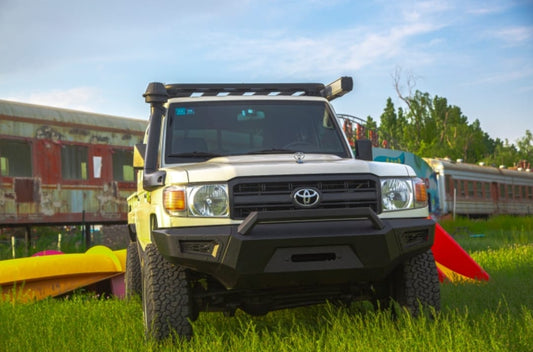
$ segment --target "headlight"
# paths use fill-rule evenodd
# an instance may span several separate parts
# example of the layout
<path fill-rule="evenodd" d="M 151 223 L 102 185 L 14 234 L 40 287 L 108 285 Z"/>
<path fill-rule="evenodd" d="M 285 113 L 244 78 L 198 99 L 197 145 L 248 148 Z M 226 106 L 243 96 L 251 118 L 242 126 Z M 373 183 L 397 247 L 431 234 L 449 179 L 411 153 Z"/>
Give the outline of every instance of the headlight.
<path fill-rule="evenodd" d="M 189 210 L 190 214 L 194 216 L 211 217 L 226 217 L 229 213 L 229 200 L 227 188 L 227 185 L 219 184 L 215 184 L 209 185 L 196 186 L 188 188 Z"/>
<path fill-rule="evenodd" d="M 383 211 L 391 211 L 423 207 L 427 206 L 427 195 L 424 182 L 418 178 L 388 178 L 381 180 L 382 203 Z"/>
<path fill-rule="evenodd" d="M 381 185 L 382 199 L 383 211 L 391 211 L 412 208 L 413 206 L 413 192 L 412 181 L 409 179 L 381 179 Z"/>

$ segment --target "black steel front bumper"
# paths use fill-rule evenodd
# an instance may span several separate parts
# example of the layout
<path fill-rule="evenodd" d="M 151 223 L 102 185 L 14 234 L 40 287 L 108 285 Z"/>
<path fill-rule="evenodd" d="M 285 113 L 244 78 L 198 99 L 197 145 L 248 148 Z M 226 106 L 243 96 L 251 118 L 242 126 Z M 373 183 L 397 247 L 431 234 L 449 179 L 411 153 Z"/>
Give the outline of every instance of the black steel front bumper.
<path fill-rule="evenodd" d="M 368 282 L 376 282 L 382 280 L 400 263 L 407 258 L 426 251 L 432 246 L 434 238 L 434 220 L 423 218 L 393 219 L 381 220 L 370 208 L 360 209 L 326 210 L 302 210 L 283 212 L 252 213 L 239 225 L 229 225 L 198 227 L 162 228 L 153 231 L 153 239 L 162 255 L 169 261 L 212 276 L 229 289 L 252 289 Z"/>

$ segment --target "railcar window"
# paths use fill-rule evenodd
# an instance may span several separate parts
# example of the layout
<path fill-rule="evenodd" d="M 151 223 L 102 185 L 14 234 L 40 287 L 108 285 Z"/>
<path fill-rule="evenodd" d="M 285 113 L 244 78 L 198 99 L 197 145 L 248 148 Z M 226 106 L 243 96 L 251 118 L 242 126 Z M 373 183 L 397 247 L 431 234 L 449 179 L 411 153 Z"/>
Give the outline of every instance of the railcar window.
<path fill-rule="evenodd" d="M 513 189 L 512 185 L 507 185 L 507 199 L 512 200 L 514 198 L 513 195 Z"/>
<path fill-rule="evenodd" d="M 516 185 L 514 187 L 514 195 L 515 199 L 520 199 L 521 195 L 520 188 L 520 186 Z"/>
<path fill-rule="evenodd" d="M 473 198 L 474 196 L 474 183 L 473 181 L 469 181 L 467 182 L 468 192 L 468 197 Z"/>
<path fill-rule="evenodd" d="M 527 186 L 523 186 L 521 187 L 522 189 L 522 199 L 525 200 L 527 199 Z"/>
<path fill-rule="evenodd" d="M 32 177 L 32 160 L 31 155 L 32 151 L 31 144 L 25 141 L 13 140 L 0 140 L 0 175 L 10 177 Z"/>
<path fill-rule="evenodd" d="M 467 193 L 466 182 L 467 181 L 462 181 L 459 181 L 460 191 L 460 196 L 461 198 L 465 198 Z"/>
<path fill-rule="evenodd" d="M 454 186 L 456 190 L 456 196 L 459 198 L 465 198 L 466 194 L 466 185 L 464 181 L 462 180 L 454 180 Z"/>
<path fill-rule="evenodd" d="M 490 199 L 491 197 L 490 187 L 490 183 L 484 183 L 485 192 L 484 190 L 485 197 L 486 199 Z"/>
<path fill-rule="evenodd" d="M 504 184 L 500 184 L 500 188 L 499 195 L 501 199 L 506 199 L 506 193 L 505 186 Z"/>
<path fill-rule="evenodd" d="M 477 190 L 477 197 L 481 199 L 483 198 L 483 186 L 482 182 L 476 182 Z"/>
<path fill-rule="evenodd" d="M 112 160 L 113 166 L 113 178 L 115 181 L 119 181 L 134 182 L 134 172 L 132 164 L 133 157 L 133 153 L 131 151 L 119 150 L 113 150 Z"/>
<path fill-rule="evenodd" d="M 455 186 L 454 182 L 450 175 L 446 175 L 445 177 L 446 187 L 446 195 L 451 197 L 453 194 L 453 190 Z"/>
<path fill-rule="evenodd" d="M 71 145 L 63 145 L 61 152 L 61 162 L 62 178 L 69 180 L 86 180 L 88 176 L 87 168 L 88 162 L 88 148 L 83 146 Z"/>
<path fill-rule="evenodd" d="M 532 200 L 533 200 L 533 186 L 529 187 L 529 199 Z"/>

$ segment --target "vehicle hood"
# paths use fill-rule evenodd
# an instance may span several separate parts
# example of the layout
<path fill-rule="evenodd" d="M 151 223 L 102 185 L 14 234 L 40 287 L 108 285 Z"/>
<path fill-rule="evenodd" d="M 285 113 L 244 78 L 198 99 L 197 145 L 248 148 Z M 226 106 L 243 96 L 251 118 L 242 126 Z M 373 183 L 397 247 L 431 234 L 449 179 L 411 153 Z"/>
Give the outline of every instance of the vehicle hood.
<path fill-rule="evenodd" d="M 298 175 L 367 173 L 382 177 L 393 176 L 416 176 L 411 167 L 405 165 L 381 162 L 371 162 L 354 159 L 345 159 L 334 155 L 324 154 L 306 154 L 304 159 L 299 164 L 293 154 L 276 154 L 274 155 L 254 155 L 219 157 L 201 163 L 187 164 L 165 168 L 167 172 L 167 183 L 199 183 L 224 182 L 236 177 L 253 176 Z"/>

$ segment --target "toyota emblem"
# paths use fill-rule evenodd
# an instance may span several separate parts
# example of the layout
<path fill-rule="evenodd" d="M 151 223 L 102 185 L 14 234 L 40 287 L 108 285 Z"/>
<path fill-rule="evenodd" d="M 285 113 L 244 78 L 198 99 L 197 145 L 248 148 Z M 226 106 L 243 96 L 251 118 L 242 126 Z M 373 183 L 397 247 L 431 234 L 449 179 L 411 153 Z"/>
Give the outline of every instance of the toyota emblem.
<path fill-rule="evenodd" d="M 297 152 L 294 154 L 294 158 L 298 164 L 303 164 L 305 156 L 306 155 L 302 152 Z"/>
<path fill-rule="evenodd" d="M 293 201 L 297 206 L 307 208 L 313 207 L 317 205 L 320 201 L 320 194 L 318 190 L 313 188 L 300 188 L 296 190 L 292 194 Z"/>

